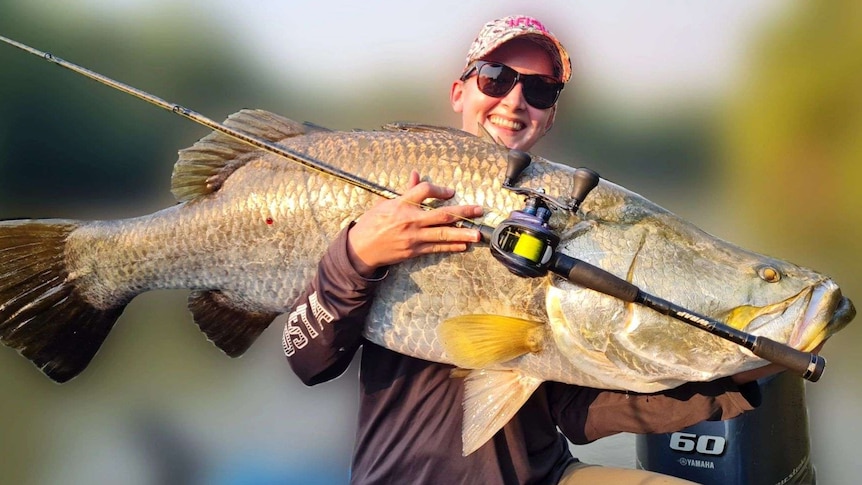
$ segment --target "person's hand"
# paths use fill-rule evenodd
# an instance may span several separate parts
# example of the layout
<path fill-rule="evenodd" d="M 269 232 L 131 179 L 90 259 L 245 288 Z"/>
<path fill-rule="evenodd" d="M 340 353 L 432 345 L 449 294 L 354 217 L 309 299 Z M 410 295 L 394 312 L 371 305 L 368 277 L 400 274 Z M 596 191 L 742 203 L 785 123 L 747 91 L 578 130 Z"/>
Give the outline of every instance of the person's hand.
<path fill-rule="evenodd" d="M 456 206 L 447 206 L 431 210 L 423 210 L 418 204 L 429 198 L 445 200 L 454 196 L 454 190 L 419 181 L 419 174 L 415 171 L 411 173 L 407 189 L 400 198 L 382 200 L 361 216 L 348 233 L 348 256 L 355 269 L 363 276 L 371 276 L 377 268 L 397 263 L 424 254 L 465 251 L 470 243 L 479 242 L 481 237 L 478 230 L 451 226 L 457 220 L 477 218 L 483 214 L 481 206 L 470 205 Z"/>

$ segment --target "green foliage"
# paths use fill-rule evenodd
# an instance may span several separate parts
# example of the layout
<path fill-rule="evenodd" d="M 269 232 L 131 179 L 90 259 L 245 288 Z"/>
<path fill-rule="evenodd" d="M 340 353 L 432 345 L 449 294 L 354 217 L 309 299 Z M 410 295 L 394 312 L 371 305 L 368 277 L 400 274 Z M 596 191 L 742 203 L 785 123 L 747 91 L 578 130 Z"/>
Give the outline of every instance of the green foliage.
<path fill-rule="evenodd" d="M 761 226 L 768 244 L 785 241 L 801 247 L 831 249 L 834 254 L 848 254 L 858 246 L 862 230 L 862 191 L 859 187 L 862 176 L 862 40 L 862 3 L 849 1 L 806 2 L 769 32 L 757 50 L 751 53 L 749 75 L 740 91 L 729 105 L 726 118 L 726 141 L 727 169 L 734 182 L 727 185 L 730 198 Z"/>
<path fill-rule="evenodd" d="M 756 235 L 765 251 L 820 270 L 834 278 L 844 294 L 859 304 L 862 293 L 862 264 L 857 254 L 862 236 L 862 66 L 862 3 L 852 0 L 797 2 L 795 12 L 778 23 L 756 44 L 758 48 L 750 53 L 747 79 L 728 105 L 724 120 L 724 174 L 728 213 L 744 227 L 740 232 Z M 852 483 L 860 468 L 852 463 L 852 455 L 842 455 L 844 449 L 852 449 L 856 434 L 843 431 L 849 423 L 858 421 L 858 407 L 851 404 L 846 413 L 833 416 L 833 411 L 847 403 L 858 403 L 862 386 L 858 372 L 860 332 L 858 320 L 829 342 L 824 350 L 829 360 L 828 377 L 808 391 L 813 404 L 812 461 L 817 463 L 818 479 L 831 483 Z"/>
<path fill-rule="evenodd" d="M 178 150 L 209 131 L 184 119 L 4 44 L 0 50 L 0 97 L 0 204 L 4 209 L 3 216 L 74 216 L 86 207 L 101 215 L 118 215 L 117 206 L 156 208 L 170 201 L 168 189 L 171 170 Z M 274 92 L 234 49 L 225 33 L 201 28 L 193 17 L 137 18 L 124 23 L 103 22 L 93 29 L 93 20 L 74 22 L 41 8 L 20 6 L 4 13 L 10 14 L 0 26 L 5 35 L 170 101 L 179 103 L 219 120 L 242 107 L 237 100 L 276 99 Z M 26 22 L 10 23 L 9 19 L 39 18 L 39 28 L 34 28 Z M 287 89 L 278 94 L 289 100 Z M 59 205 L 68 210 L 57 211 Z"/>

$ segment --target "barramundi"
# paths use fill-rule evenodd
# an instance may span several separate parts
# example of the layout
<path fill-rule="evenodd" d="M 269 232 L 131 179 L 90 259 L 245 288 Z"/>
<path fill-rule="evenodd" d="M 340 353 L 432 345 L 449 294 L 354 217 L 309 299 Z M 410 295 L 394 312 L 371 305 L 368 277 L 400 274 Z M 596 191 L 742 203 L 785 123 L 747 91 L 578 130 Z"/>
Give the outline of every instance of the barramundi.
<path fill-rule="evenodd" d="M 215 132 L 180 152 L 172 177 L 172 192 L 180 203 L 151 214 L 122 220 L 11 220 L 0 222 L 0 341 L 16 349 L 52 379 L 62 383 L 82 372 L 94 357 L 126 305 L 138 294 L 155 289 L 190 289 L 189 308 L 201 330 L 218 347 L 231 356 L 241 355 L 276 316 L 287 312 L 315 273 L 318 261 L 338 232 L 362 215 L 379 197 L 354 185 Z M 423 359 L 452 364 L 467 371 L 466 414 L 479 435 L 464 438 L 467 452 L 496 431 L 543 380 L 640 392 L 656 392 L 688 382 L 712 380 L 766 364 L 748 350 L 645 307 L 624 302 L 553 275 L 535 278 L 516 277 L 493 257 L 487 246 L 475 244 L 467 252 L 424 256 L 392 266 L 376 294 L 363 332 L 367 339 L 395 351 Z M 603 179 L 576 210 L 553 210 L 548 224 L 560 237 L 559 251 L 606 270 L 648 292 L 739 329 L 809 352 L 847 324 L 856 315 L 852 304 L 830 278 L 787 262 L 751 252 L 711 235 L 635 193 Z M 405 187 L 413 169 L 435 184 L 455 188 L 455 198 L 429 204 L 478 204 L 486 209 L 480 223 L 493 227 L 524 206 L 524 197 L 503 187 L 509 150 L 489 139 L 448 128 L 402 124 L 375 131 L 332 131 L 259 110 L 243 110 L 229 117 L 224 125 L 308 156 L 388 188 Z M 572 193 L 575 168 L 534 156 L 517 183 L 563 201 Z M 287 318 L 283 347 L 288 356 L 316 335 L 319 323 Z M 489 411 L 504 407 L 502 416 Z"/>

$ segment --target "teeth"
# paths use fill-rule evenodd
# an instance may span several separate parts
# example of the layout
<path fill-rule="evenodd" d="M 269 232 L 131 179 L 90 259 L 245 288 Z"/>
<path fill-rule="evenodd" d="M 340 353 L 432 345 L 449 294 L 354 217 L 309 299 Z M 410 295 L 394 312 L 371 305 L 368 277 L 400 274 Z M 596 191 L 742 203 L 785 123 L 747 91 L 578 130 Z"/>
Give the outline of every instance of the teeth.
<path fill-rule="evenodd" d="M 489 119 L 492 124 L 505 128 L 516 131 L 518 131 L 524 128 L 524 124 L 518 121 L 506 119 L 499 116 L 491 116 Z"/>

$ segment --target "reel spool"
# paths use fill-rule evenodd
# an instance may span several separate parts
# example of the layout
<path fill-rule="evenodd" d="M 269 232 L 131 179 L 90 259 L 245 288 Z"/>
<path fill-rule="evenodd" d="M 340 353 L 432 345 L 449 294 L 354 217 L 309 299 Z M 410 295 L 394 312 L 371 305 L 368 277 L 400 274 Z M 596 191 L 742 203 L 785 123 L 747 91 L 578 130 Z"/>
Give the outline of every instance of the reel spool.
<path fill-rule="evenodd" d="M 523 277 L 537 277 L 544 276 L 548 271 L 548 264 L 560 241 L 560 237 L 549 229 L 547 223 L 552 212 L 543 201 L 536 197 L 528 197 L 524 210 L 512 211 L 507 219 L 500 223 L 494 231 L 490 242 L 492 255 L 514 274 Z"/>

